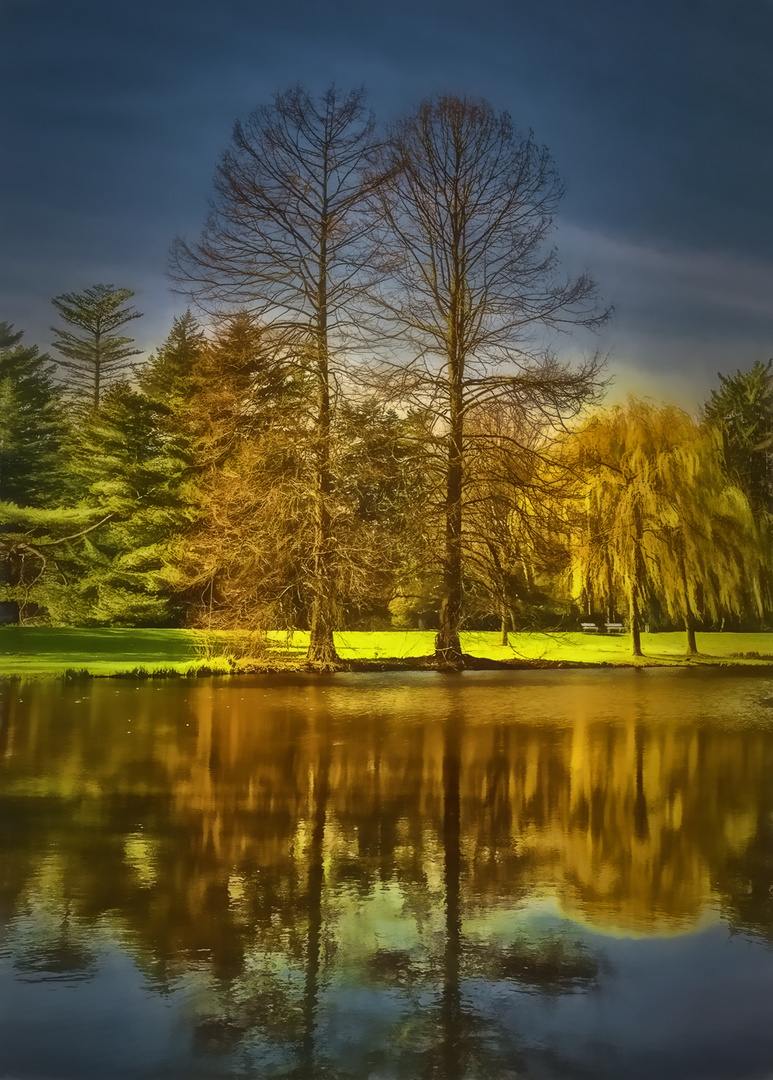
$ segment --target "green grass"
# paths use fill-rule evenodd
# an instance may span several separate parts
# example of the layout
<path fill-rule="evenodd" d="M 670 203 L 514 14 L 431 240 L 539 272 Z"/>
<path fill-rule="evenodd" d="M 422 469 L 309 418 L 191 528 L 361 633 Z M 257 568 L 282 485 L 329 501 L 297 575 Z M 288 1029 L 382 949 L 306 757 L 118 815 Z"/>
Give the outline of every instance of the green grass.
<path fill-rule="evenodd" d="M 632 658 L 630 635 L 608 636 L 585 635 L 580 632 L 524 633 L 509 634 L 509 646 L 501 646 L 499 632 L 467 632 L 461 634 L 462 649 L 471 655 L 496 660 L 522 659 L 599 664 L 663 663 L 670 664 L 686 661 L 686 638 L 684 633 L 642 634 L 643 659 Z M 434 648 L 434 631 L 343 632 L 336 635 L 337 648 L 342 658 L 415 657 L 431 654 Z M 765 663 L 765 660 L 741 660 L 737 654 L 756 652 L 761 656 L 773 657 L 773 634 L 698 633 L 699 657 L 691 659 L 691 663 L 725 663 L 729 660 L 740 663 Z M 296 633 L 295 640 L 304 650 L 309 638 Z"/>
<path fill-rule="evenodd" d="M 289 643 L 284 633 L 270 633 L 267 648 L 256 656 L 255 639 L 246 632 L 220 632 L 209 634 L 200 631 L 163 629 L 84 629 L 0 626 L 0 676 L 129 675 L 188 675 L 230 672 L 232 662 L 253 657 L 264 665 L 303 668 L 309 633 L 296 631 Z M 643 660 L 633 661 L 629 635 L 597 637 L 580 633 L 512 633 L 509 647 L 502 646 L 496 633 L 470 632 L 461 634 L 463 649 L 472 655 L 495 660 L 523 659 L 596 664 L 672 664 L 685 662 L 685 637 L 684 633 L 642 634 Z M 336 645 L 342 659 L 381 659 L 429 656 L 434 648 L 434 631 L 359 631 L 336 633 Z M 700 656 L 688 663 L 713 664 L 732 662 L 752 666 L 764 665 L 773 654 L 773 634 L 699 633 Z M 757 653 L 760 659 L 739 657 Z"/>
<path fill-rule="evenodd" d="M 63 675 L 67 673 L 87 672 L 92 675 L 114 675 L 139 670 L 145 673 L 161 672 L 187 674 L 210 662 L 202 656 L 201 636 L 192 631 L 165 629 L 90 629 L 0 626 L 0 675 Z"/>

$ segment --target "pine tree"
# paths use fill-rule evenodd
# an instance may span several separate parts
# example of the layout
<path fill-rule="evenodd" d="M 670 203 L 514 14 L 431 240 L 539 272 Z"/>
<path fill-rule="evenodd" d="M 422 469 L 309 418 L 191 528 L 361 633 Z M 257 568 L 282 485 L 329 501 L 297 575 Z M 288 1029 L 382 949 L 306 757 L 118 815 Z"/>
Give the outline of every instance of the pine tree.
<path fill-rule="evenodd" d="M 59 391 L 53 381 L 53 363 L 47 354 L 40 355 L 36 346 L 26 347 L 20 344 L 23 332 L 14 332 L 12 326 L 3 322 L 0 326 L 0 501 L 13 502 L 20 506 L 47 506 L 61 490 L 62 478 L 61 446 L 65 427 Z"/>
<path fill-rule="evenodd" d="M 725 437 L 725 452 L 729 468 L 751 501 L 756 513 L 761 516 L 773 517 L 773 359 L 764 364 L 758 360 L 748 372 L 737 371 L 734 376 L 719 375 L 720 389 L 711 391 L 711 397 L 704 410 L 706 419 L 719 425 Z"/>
<path fill-rule="evenodd" d="M 191 489 L 196 509 L 191 528 L 180 538 L 173 555 L 192 621 L 200 625 L 256 627 L 272 624 L 289 628 L 305 621 L 304 577 L 311 557 L 308 525 L 312 511 L 308 489 L 308 433 L 304 419 L 305 383 L 283 347 L 278 347 L 272 334 L 245 311 L 221 319 L 212 340 L 202 347 L 193 367 L 186 403 L 180 410 L 180 420 L 192 442 L 193 462 Z"/>
<path fill-rule="evenodd" d="M 170 566 L 168 554 L 171 543 L 189 525 L 189 505 L 184 481 L 190 466 L 186 438 L 172 429 L 169 408 L 124 384 L 118 384 L 105 393 L 99 411 L 91 412 L 81 425 L 73 452 L 73 468 L 85 489 L 87 501 L 110 520 L 70 549 L 69 559 L 63 559 L 62 574 L 69 584 L 59 590 L 59 600 L 49 588 L 49 607 L 55 610 L 69 605 L 70 619 L 82 624 L 111 625 L 164 625 L 177 620 L 179 612 L 175 599 L 175 570 Z"/>
<path fill-rule="evenodd" d="M 126 377 L 130 369 L 129 359 L 142 351 L 131 347 L 134 339 L 114 333 L 129 322 L 140 317 L 142 313 L 124 305 L 134 294 L 130 289 L 116 289 L 111 285 L 97 284 L 81 293 L 65 293 L 53 298 L 52 303 L 65 323 L 77 328 L 80 333 L 57 327 L 50 328 L 58 336 L 52 344 L 65 359 L 58 362 L 67 374 L 69 384 L 75 396 L 95 408 L 99 407 L 102 396 L 107 386 Z"/>
<path fill-rule="evenodd" d="M 172 328 L 167 339 L 159 349 L 150 355 L 147 362 L 138 373 L 138 383 L 143 392 L 151 399 L 165 403 L 176 411 L 188 404 L 192 390 L 192 377 L 205 345 L 204 333 L 198 322 L 188 308 L 182 316 L 174 318 Z"/>

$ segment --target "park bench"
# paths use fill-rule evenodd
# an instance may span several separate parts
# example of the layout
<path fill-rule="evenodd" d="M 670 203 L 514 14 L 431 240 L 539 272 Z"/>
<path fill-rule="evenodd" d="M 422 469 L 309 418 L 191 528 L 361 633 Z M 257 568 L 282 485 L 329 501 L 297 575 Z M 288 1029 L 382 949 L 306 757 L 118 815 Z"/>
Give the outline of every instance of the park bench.
<path fill-rule="evenodd" d="M 624 633 L 624 624 L 615 622 L 606 622 L 605 627 L 606 633 L 611 635 Z"/>
<path fill-rule="evenodd" d="M 598 626 L 592 622 L 581 622 L 580 624 L 582 633 L 587 634 L 597 634 L 599 630 Z"/>

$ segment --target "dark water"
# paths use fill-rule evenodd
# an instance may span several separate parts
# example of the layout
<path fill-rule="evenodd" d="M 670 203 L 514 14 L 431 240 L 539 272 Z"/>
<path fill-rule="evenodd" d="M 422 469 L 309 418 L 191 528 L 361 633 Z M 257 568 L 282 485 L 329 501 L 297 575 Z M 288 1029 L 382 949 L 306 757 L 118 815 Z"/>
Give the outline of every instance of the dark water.
<path fill-rule="evenodd" d="M 223 682 L 4 683 L 0 692 L 0 1077 L 27 1080 L 258 1078 L 517 1078 L 648 1080 L 773 1077 L 773 676 L 661 670 L 398 676 Z"/>

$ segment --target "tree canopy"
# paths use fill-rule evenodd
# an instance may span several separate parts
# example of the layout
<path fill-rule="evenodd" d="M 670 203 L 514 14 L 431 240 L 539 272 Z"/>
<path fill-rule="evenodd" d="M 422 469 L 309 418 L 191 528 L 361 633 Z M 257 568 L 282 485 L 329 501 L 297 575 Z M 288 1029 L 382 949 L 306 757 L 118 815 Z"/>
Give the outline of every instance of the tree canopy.
<path fill-rule="evenodd" d="M 773 359 L 764 364 L 758 360 L 748 372 L 737 371 L 734 376 L 719 375 L 720 387 L 711 391 L 711 396 L 705 407 L 705 418 L 721 425 L 726 439 L 726 453 L 728 466 L 758 512 L 773 514 Z"/>
<path fill-rule="evenodd" d="M 320 94 L 295 86 L 279 93 L 237 125 L 218 165 L 209 216 L 198 240 L 175 242 L 170 273 L 195 307 L 175 318 L 167 338 L 142 364 L 124 328 L 139 317 L 130 290 L 103 284 L 57 296 L 59 368 L 0 323 L 0 599 L 23 619 L 309 630 L 308 664 L 320 671 L 336 666 L 334 628 L 433 627 L 438 666 L 464 667 L 459 628 L 515 628 L 577 625 L 578 608 L 628 623 L 638 653 L 643 624 L 683 626 L 694 651 L 696 630 L 731 619 L 755 620 L 772 594 L 768 532 L 773 509 L 773 361 L 721 379 L 699 425 L 681 410 L 635 402 L 589 417 L 604 388 L 600 356 L 561 353 L 562 334 L 598 329 L 610 317 L 589 274 L 564 275 L 550 239 L 564 186 L 548 150 L 486 101 L 448 94 L 427 100 L 389 126 L 377 129 L 362 90 Z"/>
<path fill-rule="evenodd" d="M 654 602 L 658 602 L 686 628 L 689 652 L 696 652 L 695 630 L 699 620 L 761 610 L 759 538 L 747 498 L 727 477 L 720 439 L 712 428 L 698 427 L 684 411 L 672 406 L 657 406 L 631 399 L 627 404 L 592 417 L 567 443 L 582 479 L 583 516 L 581 528 L 575 530 L 571 544 L 576 595 L 591 607 L 601 601 L 611 615 L 626 608 L 634 655 L 641 655 L 640 633 Z"/>
<path fill-rule="evenodd" d="M 65 293 L 53 298 L 52 303 L 62 320 L 69 326 L 76 327 L 75 332 L 61 327 L 50 328 L 57 336 L 52 345 L 65 359 L 59 361 L 72 393 L 83 402 L 98 408 L 105 389 L 112 383 L 125 377 L 129 371 L 129 358 L 142 352 L 132 347 L 133 338 L 114 333 L 129 322 L 141 317 L 142 313 L 125 305 L 134 294 L 132 290 L 115 288 L 110 284 L 97 284 L 80 293 Z"/>
<path fill-rule="evenodd" d="M 0 501 L 10 501 L 22 506 L 47 506 L 60 492 L 63 476 L 61 449 L 65 426 L 60 392 L 53 379 L 54 365 L 47 354 L 40 355 L 36 346 L 21 345 L 22 331 L 15 332 L 9 323 L 0 323 L 0 480 Z"/>
<path fill-rule="evenodd" d="M 314 384 L 308 410 L 312 431 L 312 565 L 307 578 L 313 594 L 309 661 L 323 669 L 336 661 L 333 637 L 337 546 L 333 534 L 331 455 L 331 383 L 354 324 L 354 301 L 368 276 L 364 245 L 368 232 L 363 200 L 374 182 L 367 177 L 374 146 L 374 122 L 366 107 L 362 89 L 343 94 L 332 87 L 317 99 L 299 85 L 281 93 L 234 127 L 232 143 L 219 162 L 209 217 L 198 244 L 178 239 L 172 251 L 171 275 L 180 288 L 206 307 L 244 307 L 270 329 L 275 347 L 290 353 L 294 362 L 308 373 Z"/>
<path fill-rule="evenodd" d="M 371 197 L 378 233 L 378 253 L 384 279 L 378 291 L 380 316 L 392 335 L 400 335 L 412 348 L 406 359 L 402 345 L 398 381 L 404 395 L 419 400 L 434 413 L 444 461 L 444 512 L 443 593 L 435 655 L 453 665 L 462 663 L 459 635 L 462 601 L 463 555 L 463 513 L 467 449 L 465 431 L 470 413 L 485 401 L 511 407 L 519 416 L 534 412 L 549 426 L 575 415 L 597 389 L 599 366 L 595 358 L 577 367 L 557 361 L 549 346 L 547 332 L 579 326 L 593 329 L 603 324 L 609 313 L 598 306 L 595 283 L 586 275 L 564 280 L 559 277 L 556 252 L 546 244 L 563 189 L 548 150 L 514 128 L 508 113 L 497 114 L 489 103 L 450 95 L 423 102 L 415 112 L 394 123 L 380 152 L 379 167 L 383 180 Z"/>

